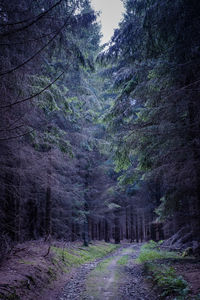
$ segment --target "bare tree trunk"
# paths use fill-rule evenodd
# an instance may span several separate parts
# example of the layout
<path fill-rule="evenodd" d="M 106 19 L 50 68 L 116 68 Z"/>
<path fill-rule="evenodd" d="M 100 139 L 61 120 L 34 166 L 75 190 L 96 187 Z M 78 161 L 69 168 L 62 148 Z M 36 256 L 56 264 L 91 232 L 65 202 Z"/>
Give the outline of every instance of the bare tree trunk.
<path fill-rule="evenodd" d="M 98 225 L 98 234 L 99 232 L 98 236 L 98 240 L 101 240 L 101 220 L 99 220 Z"/>
<path fill-rule="evenodd" d="M 95 226 L 94 221 L 95 220 L 91 219 L 91 239 L 94 240 L 95 238 Z"/>
<path fill-rule="evenodd" d="M 128 241 L 129 237 L 129 228 L 128 224 L 129 226 L 128 217 L 128 208 L 126 208 L 126 217 L 125 215 L 126 221 L 126 238 Z"/>
<path fill-rule="evenodd" d="M 119 244 L 120 242 L 120 228 L 119 215 L 118 217 L 119 212 L 117 210 L 115 213 L 114 226 L 115 224 L 115 234 L 114 232 L 115 237 L 114 235 L 115 240 L 115 244 Z"/>
<path fill-rule="evenodd" d="M 110 242 L 109 231 L 109 225 L 107 220 L 105 216 L 105 242 Z"/>
<path fill-rule="evenodd" d="M 139 219 L 139 223 L 140 233 L 140 241 L 143 242 L 143 216 L 141 215 Z"/>
<path fill-rule="evenodd" d="M 136 224 L 135 228 L 136 242 L 138 243 L 139 242 L 138 229 L 138 217 L 136 214 L 135 219 Z"/>
<path fill-rule="evenodd" d="M 7 229 L 8 234 L 12 241 L 14 241 L 16 236 L 15 231 L 15 214 L 16 216 L 14 201 L 14 197 L 12 189 L 13 181 L 13 175 L 8 173 L 5 176 L 5 194 L 4 209 L 4 213 L 6 217 L 6 221 Z"/>
<path fill-rule="evenodd" d="M 75 240 L 75 234 L 76 230 L 74 222 L 72 220 L 71 229 L 71 241 L 74 242 Z"/>
<path fill-rule="evenodd" d="M 48 153 L 48 163 L 47 180 L 46 197 L 45 215 L 45 240 L 47 240 L 51 237 L 52 229 L 51 223 L 52 205 L 51 188 L 51 153 L 51 149 Z"/>
<path fill-rule="evenodd" d="M 130 242 L 133 243 L 135 239 L 134 228 L 134 218 L 133 207 L 131 204 L 131 206 L 130 210 L 131 208 L 130 217 Z"/>
<path fill-rule="evenodd" d="M 84 246 L 88 247 L 89 243 L 88 227 L 88 224 L 87 219 L 84 223 L 83 239 L 83 242 Z"/>

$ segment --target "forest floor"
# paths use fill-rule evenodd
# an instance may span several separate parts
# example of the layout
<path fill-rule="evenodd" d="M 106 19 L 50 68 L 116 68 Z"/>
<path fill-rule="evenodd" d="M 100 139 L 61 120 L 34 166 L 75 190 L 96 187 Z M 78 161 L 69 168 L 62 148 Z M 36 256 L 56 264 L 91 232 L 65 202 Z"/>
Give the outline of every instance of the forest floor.
<path fill-rule="evenodd" d="M 12 249 L 5 259 L 1 261 L 0 270 L 0 299 L 7 300 L 32 300 L 51 299 L 56 299 L 56 295 L 77 271 L 80 266 L 90 262 L 92 265 L 94 260 L 96 264 L 102 258 L 116 250 L 119 246 L 102 242 L 96 242 L 88 247 L 83 247 L 81 242 L 67 243 L 59 242 L 55 241 L 50 244 L 42 240 L 27 242 L 18 245 Z M 47 291 L 46 295 L 42 295 L 45 290 Z"/>
<path fill-rule="evenodd" d="M 155 250 L 143 249 L 144 245 L 138 244 L 129 244 L 123 243 L 120 245 L 109 244 L 102 242 L 95 242 L 88 247 L 83 247 L 81 243 L 70 243 L 66 244 L 55 242 L 51 247 L 50 253 L 48 252 L 49 244 L 39 241 L 35 241 L 22 244 L 14 248 L 8 259 L 3 262 L 0 267 L 0 299 L 29 300 L 68 300 L 72 299 L 77 300 L 127 300 L 131 299 L 138 300 L 176 299 L 185 300 L 191 299 L 200 300 L 199 292 L 200 294 L 200 260 L 191 257 L 184 259 L 180 258 L 168 257 L 157 259 L 153 262 L 153 268 L 158 265 L 158 272 L 172 266 L 177 276 L 181 275 L 187 282 L 190 292 L 185 296 L 177 298 L 169 293 L 165 296 L 161 297 L 163 290 L 152 276 L 152 273 L 144 269 L 146 263 L 152 269 L 152 261 L 141 263 L 138 258 L 146 259 L 150 256 L 155 255 Z M 173 286 L 174 282 L 180 284 L 174 276 L 168 285 L 164 287 L 164 291 L 170 291 Z M 159 278 L 163 277 L 158 273 Z"/>

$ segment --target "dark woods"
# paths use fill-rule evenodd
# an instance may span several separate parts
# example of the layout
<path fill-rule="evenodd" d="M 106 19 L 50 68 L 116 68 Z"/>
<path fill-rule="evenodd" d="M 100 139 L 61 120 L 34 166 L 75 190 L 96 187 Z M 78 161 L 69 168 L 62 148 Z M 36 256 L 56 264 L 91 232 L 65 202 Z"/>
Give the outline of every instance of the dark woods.
<path fill-rule="evenodd" d="M 105 51 L 99 46 L 100 36 L 100 28 L 96 21 L 96 15 L 88 0 L 33 1 L 29 0 L 8 1 L 0 0 L 0 93 L 1 97 L 0 108 L 1 123 L 0 128 L 0 210 L 1 254 L 8 252 L 14 243 L 34 239 L 43 238 L 49 241 L 50 237 L 72 241 L 83 239 L 86 246 L 91 239 L 105 239 L 106 243 L 114 239 L 116 243 L 125 238 L 131 242 L 152 239 L 157 240 L 170 237 L 179 232 L 174 239 L 181 244 L 198 242 L 198 234 L 200 227 L 200 166 L 199 135 L 200 123 L 199 84 L 200 80 L 199 67 L 200 58 L 199 53 L 199 17 L 200 7 L 197 1 L 161 1 L 131 0 L 124 1 L 126 12 L 110 43 L 110 47 Z"/>
<path fill-rule="evenodd" d="M 200 35 L 199 31 L 200 23 L 199 15 L 200 11 L 200 4 L 196 1 L 179 0 L 175 1 L 160 1 L 130 0 L 125 2 L 126 12 L 119 29 L 115 31 L 109 50 L 99 56 L 99 60 L 105 62 L 115 62 L 115 69 L 113 73 L 115 88 L 119 91 L 113 107 L 107 116 L 109 123 L 110 130 L 115 137 L 114 142 L 116 143 L 115 158 L 117 169 L 123 171 L 120 180 L 123 185 L 134 190 L 140 199 L 140 205 L 145 208 L 151 205 L 155 214 L 154 219 L 159 227 L 163 225 L 165 239 L 178 232 L 170 242 L 180 247 L 184 244 L 194 248 L 199 243 L 200 217 L 200 116 L 199 90 L 200 78 L 199 68 L 200 64 Z"/>
<path fill-rule="evenodd" d="M 95 14 L 87 1 L 17 1 L 1 1 L 0 8 L 0 32 L 1 92 L 0 112 L 1 116 L 0 141 L 1 157 L 1 196 L 0 213 L 1 249 L 7 251 L 13 242 L 20 242 L 41 237 L 48 239 L 51 235 L 68 240 L 80 238 L 82 225 L 85 221 L 86 216 L 84 210 L 87 185 L 87 174 L 93 163 L 94 158 L 88 156 L 91 137 L 90 128 L 90 121 L 86 119 L 90 105 L 92 91 L 88 92 L 88 75 L 93 67 L 93 58 L 98 48 L 98 43 L 100 36 Z"/>

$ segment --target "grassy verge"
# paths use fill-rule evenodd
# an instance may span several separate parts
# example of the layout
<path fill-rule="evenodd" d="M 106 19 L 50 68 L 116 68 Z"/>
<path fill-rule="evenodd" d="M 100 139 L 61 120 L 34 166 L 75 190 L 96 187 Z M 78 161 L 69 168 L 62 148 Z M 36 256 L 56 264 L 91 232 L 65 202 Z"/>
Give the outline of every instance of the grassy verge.
<path fill-rule="evenodd" d="M 74 267 L 77 267 L 83 264 L 108 255 L 119 247 L 118 245 L 110 244 L 103 242 L 96 242 L 88 247 L 83 247 L 81 242 L 71 243 L 65 246 L 62 242 L 55 242 L 50 251 L 46 251 L 49 249 L 49 244 L 42 241 L 35 241 L 33 242 L 27 242 L 18 246 L 16 256 L 15 253 L 8 258 L 5 266 L 0 269 L 0 299 L 7 300 L 15 299 L 16 300 L 41 299 L 41 292 L 49 287 L 49 285 L 56 281 L 60 282 L 61 276 L 65 273 L 70 273 Z"/>
<path fill-rule="evenodd" d="M 117 262 L 118 265 L 126 265 L 128 262 L 130 258 L 129 255 L 125 255 L 121 257 Z"/>
<path fill-rule="evenodd" d="M 136 262 L 140 263 L 144 263 L 150 261 L 152 261 L 160 259 L 171 259 L 169 258 L 179 259 L 180 257 L 180 255 L 179 255 L 175 252 L 164 251 L 160 250 L 159 244 L 156 243 L 152 241 L 149 242 L 141 247 L 141 251 L 139 256 L 136 261 Z"/>
<path fill-rule="evenodd" d="M 160 250 L 159 244 L 151 241 L 145 245 L 141 247 L 141 252 L 137 260 L 138 263 L 143 263 L 145 272 L 148 276 L 146 277 L 151 280 L 155 284 L 156 284 L 160 293 L 159 298 L 164 299 L 169 296 L 172 296 L 168 299 L 185 300 L 190 299 L 188 298 L 189 290 L 188 283 L 184 280 L 182 276 L 177 275 L 174 268 L 170 264 L 171 259 L 184 259 L 180 255 L 174 252 L 171 252 Z"/>
<path fill-rule="evenodd" d="M 86 284 L 86 288 L 82 296 L 83 299 L 90 299 L 101 300 L 106 298 L 107 297 L 106 292 L 116 295 L 117 294 L 117 290 L 118 284 L 117 286 L 118 278 L 115 276 L 119 276 L 120 267 L 119 265 L 116 269 L 117 259 L 119 257 L 112 257 L 105 259 L 97 265 L 95 269 L 93 269 L 87 277 Z"/>
<path fill-rule="evenodd" d="M 83 247 L 85 246 L 80 247 L 70 248 L 66 248 L 62 249 L 58 247 L 52 247 L 53 252 L 56 254 L 57 259 L 62 261 L 63 262 L 65 267 L 64 271 L 69 272 L 72 267 L 76 267 L 80 265 L 96 259 L 101 258 L 109 254 L 115 250 L 119 247 L 118 245 L 110 244 L 102 242 L 97 243 L 99 244 L 93 245 L 89 245 L 89 247 Z"/>

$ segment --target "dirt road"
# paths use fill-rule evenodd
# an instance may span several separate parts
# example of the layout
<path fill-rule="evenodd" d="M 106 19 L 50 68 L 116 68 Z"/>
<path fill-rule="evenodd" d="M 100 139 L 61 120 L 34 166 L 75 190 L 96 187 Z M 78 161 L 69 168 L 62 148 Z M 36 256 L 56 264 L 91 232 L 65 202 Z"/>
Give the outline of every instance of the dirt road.
<path fill-rule="evenodd" d="M 110 300 L 114 299 L 117 300 L 127 300 L 131 299 L 138 300 L 155 300 L 156 296 L 146 282 L 142 272 L 142 266 L 136 263 L 135 260 L 139 254 L 140 250 L 140 245 L 126 245 L 117 250 L 115 253 L 100 261 L 86 264 L 82 266 L 64 288 L 62 294 L 57 298 L 60 300 Z"/>

